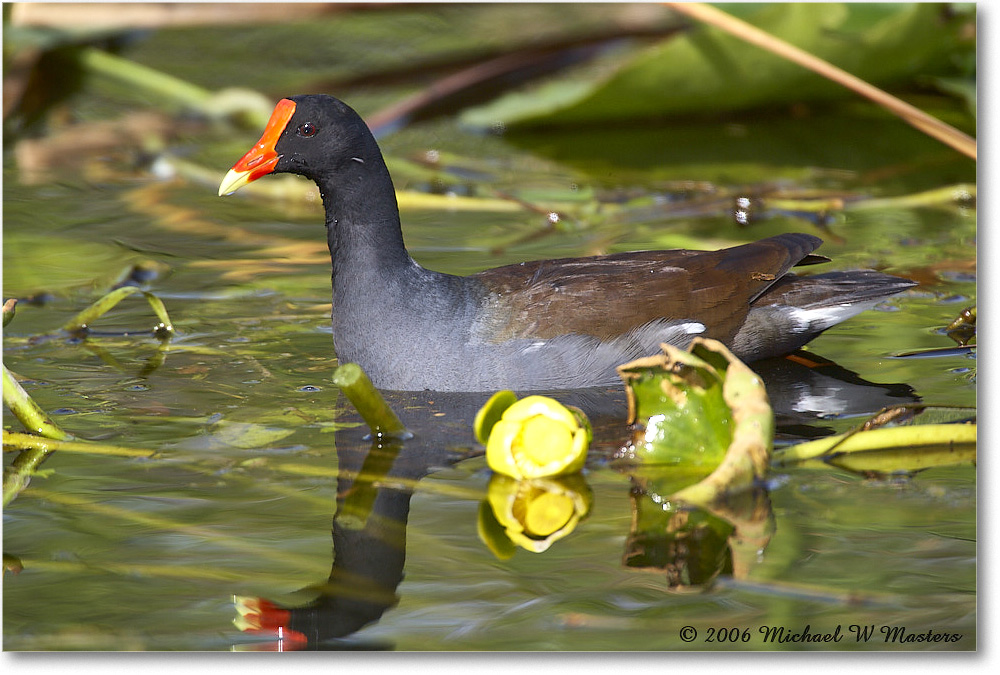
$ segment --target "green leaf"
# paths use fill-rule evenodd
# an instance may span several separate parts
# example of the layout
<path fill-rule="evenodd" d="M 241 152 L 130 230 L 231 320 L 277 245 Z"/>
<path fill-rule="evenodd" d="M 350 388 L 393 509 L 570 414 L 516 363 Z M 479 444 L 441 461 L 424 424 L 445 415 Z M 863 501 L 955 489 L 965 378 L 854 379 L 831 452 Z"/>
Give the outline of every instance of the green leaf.
<path fill-rule="evenodd" d="M 631 442 L 631 457 L 642 463 L 705 466 L 711 471 L 721 461 L 732 439 L 732 412 L 726 404 L 722 390 L 723 377 L 713 366 L 688 352 L 672 349 L 664 357 L 658 356 L 638 360 L 620 367 L 619 371 L 625 383 L 630 404 L 630 422 L 639 426 Z"/>
<path fill-rule="evenodd" d="M 588 123 L 738 109 L 847 95 L 843 88 L 814 73 L 718 29 L 698 25 L 686 33 L 643 50 L 620 65 L 605 66 L 603 74 L 580 80 L 555 82 L 507 96 L 487 106 L 469 110 L 461 120 L 475 126 Z M 920 3 L 900 5 L 874 12 L 863 3 L 796 3 L 767 5 L 749 19 L 751 23 L 874 84 L 882 85 L 942 70 L 947 64 L 943 56 L 955 46 L 958 21 L 947 22 L 938 4 Z"/>
<path fill-rule="evenodd" d="M 258 424 L 221 421 L 214 426 L 212 434 L 213 439 L 228 446 L 246 449 L 252 449 L 263 448 L 278 442 L 293 434 L 295 430 L 270 427 Z"/>
<path fill-rule="evenodd" d="M 626 386 L 630 424 L 636 424 L 632 442 L 623 452 L 624 458 L 641 464 L 644 472 L 674 462 L 670 474 L 662 474 L 658 480 L 671 482 L 676 490 L 672 497 L 696 504 L 710 504 L 723 495 L 742 491 L 764 476 L 769 466 L 774 429 L 773 415 L 762 380 L 718 341 L 695 337 L 687 353 L 664 343 L 662 355 L 644 358 L 619 367 L 618 371 Z M 672 421 L 671 427 L 662 423 Z"/>
<path fill-rule="evenodd" d="M 974 119 L 977 115 L 977 81 L 973 78 L 957 78 L 940 77 L 931 79 L 935 86 L 943 92 L 953 96 L 961 100 L 965 103 L 967 110 Z"/>
<path fill-rule="evenodd" d="M 68 215 L 59 208 L 59 203 L 71 200 L 64 195 L 55 204 L 47 204 L 40 198 L 23 203 L 14 201 L 4 205 L 4 220 L 12 225 L 3 229 L 3 287 L 6 296 L 23 298 L 43 290 L 58 295 L 64 295 L 81 288 L 112 286 L 116 281 L 115 277 L 121 266 L 126 263 L 120 248 L 97 241 L 87 240 L 61 232 L 51 232 L 33 223 L 39 219 L 61 222 Z M 31 212 L 25 203 L 33 205 L 36 212 Z M 12 227 L 15 222 L 23 223 L 20 228 Z"/>

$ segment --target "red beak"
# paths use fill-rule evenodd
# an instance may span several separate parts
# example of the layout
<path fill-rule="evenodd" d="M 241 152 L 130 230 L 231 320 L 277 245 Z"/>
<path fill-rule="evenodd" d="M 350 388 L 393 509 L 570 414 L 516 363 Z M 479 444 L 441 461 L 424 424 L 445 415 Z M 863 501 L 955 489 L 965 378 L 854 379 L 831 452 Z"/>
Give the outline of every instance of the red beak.
<path fill-rule="evenodd" d="M 221 183 L 219 190 L 219 196 L 228 195 L 249 183 L 273 171 L 275 165 L 280 158 L 275 149 L 275 145 L 295 111 L 296 104 L 288 99 L 281 99 L 276 106 L 259 141 L 238 161 L 234 164 Z"/>

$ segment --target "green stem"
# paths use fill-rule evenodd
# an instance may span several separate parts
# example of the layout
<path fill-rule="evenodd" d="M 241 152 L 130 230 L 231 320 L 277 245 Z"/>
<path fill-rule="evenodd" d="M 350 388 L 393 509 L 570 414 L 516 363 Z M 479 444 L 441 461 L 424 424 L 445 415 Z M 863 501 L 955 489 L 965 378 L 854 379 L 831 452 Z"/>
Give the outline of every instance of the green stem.
<path fill-rule="evenodd" d="M 63 330 L 73 333 L 87 330 L 88 326 L 113 308 L 122 300 L 132 294 L 139 291 L 138 287 L 126 286 L 111 291 L 80 312 L 63 326 Z"/>
<path fill-rule="evenodd" d="M 378 496 L 381 482 L 391 469 L 402 446 L 399 438 L 391 438 L 384 441 L 378 438 L 374 440 L 360 472 L 356 476 L 346 496 L 338 509 L 335 519 L 347 529 L 358 530 L 364 529 L 373 510 L 375 501 Z"/>
<path fill-rule="evenodd" d="M 31 432 L 50 439 L 63 440 L 71 440 L 73 436 L 59 428 L 31 398 L 16 380 L 5 366 L 2 366 L 3 391 L 3 402 L 26 428 Z"/>
<path fill-rule="evenodd" d="M 838 197 L 809 199 L 809 198 L 798 199 L 794 198 L 778 198 L 764 197 L 760 200 L 767 208 L 785 211 L 792 211 L 808 213 L 821 213 L 844 210 L 844 199 Z"/>
<path fill-rule="evenodd" d="M 169 339 L 174 333 L 173 326 L 165 307 L 163 303 L 158 297 L 151 293 L 143 291 L 144 296 L 157 317 L 161 323 L 153 329 L 154 334 L 163 339 Z"/>
<path fill-rule="evenodd" d="M 352 363 L 339 365 L 333 376 L 333 381 L 344 393 L 375 435 L 384 435 L 404 439 L 412 436 L 400 421 L 359 365 Z"/>
<path fill-rule="evenodd" d="M 907 195 L 893 197 L 868 199 L 855 201 L 846 206 L 847 210 L 855 211 L 869 209 L 900 208 L 913 208 L 929 206 L 944 206 L 958 204 L 975 200 L 977 195 L 977 186 L 969 184 L 956 184 Z"/>
<path fill-rule="evenodd" d="M 927 424 L 908 426 L 881 428 L 845 434 L 798 444 L 775 452 L 774 465 L 780 466 L 849 453 L 883 451 L 903 449 L 915 452 L 924 449 L 967 447 L 975 447 L 977 439 L 977 424 Z"/>
<path fill-rule="evenodd" d="M 38 468 L 54 450 L 50 449 L 36 449 L 24 451 L 18 455 L 10 465 L 4 468 L 2 486 L 2 506 L 6 507 L 27 487 Z"/>
<path fill-rule="evenodd" d="M 76 452 L 86 454 L 136 458 L 149 458 L 155 455 L 157 451 L 95 443 L 86 441 L 48 439 L 25 433 L 10 432 L 3 430 L 3 447 L 25 450 L 36 450 L 71 452 Z"/>
<path fill-rule="evenodd" d="M 80 312 L 63 326 L 63 330 L 72 333 L 85 332 L 91 324 L 100 318 L 127 297 L 137 292 L 142 293 L 160 322 L 151 332 L 162 340 L 170 338 L 174 332 L 171 320 L 162 301 L 152 293 L 140 289 L 134 286 L 123 286 L 107 293 L 88 307 Z"/>
<path fill-rule="evenodd" d="M 174 100 L 183 105 L 204 111 L 213 95 L 210 91 L 166 74 L 96 48 L 88 48 L 81 51 L 80 60 L 83 65 L 91 70 L 114 78 L 124 83 L 142 90 L 156 93 Z"/>
<path fill-rule="evenodd" d="M 7 448 L 20 449 L 21 452 L 10 465 L 4 468 L 2 490 L 2 503 L 5 507 L 26 488 L 42 463 L 53 453 L 57 451 L 132 457 L 148 457 L 154 454 L 153 451 L 124 448 L 71 440 L 72 436 L 66 435 L 66 439 L 45 438 L 30 434 L 11 432 L 3 430 L 3 446 Z M 6 386 L 8 374 L 4 367 L 4 381 Z"/>

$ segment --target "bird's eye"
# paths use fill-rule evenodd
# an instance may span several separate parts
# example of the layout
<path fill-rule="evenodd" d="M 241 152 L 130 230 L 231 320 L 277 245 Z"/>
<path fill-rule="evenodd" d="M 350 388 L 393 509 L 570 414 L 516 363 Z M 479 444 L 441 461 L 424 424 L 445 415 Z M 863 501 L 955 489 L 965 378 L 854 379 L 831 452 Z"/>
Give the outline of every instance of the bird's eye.
<path fill-rule="evenodd" d="M 307 122 L 301 125 L 297 129 L 297 135 L 304 137 L 310 137 L 314 135 L 317 131 L 317 127 L 312 123 Z"/>

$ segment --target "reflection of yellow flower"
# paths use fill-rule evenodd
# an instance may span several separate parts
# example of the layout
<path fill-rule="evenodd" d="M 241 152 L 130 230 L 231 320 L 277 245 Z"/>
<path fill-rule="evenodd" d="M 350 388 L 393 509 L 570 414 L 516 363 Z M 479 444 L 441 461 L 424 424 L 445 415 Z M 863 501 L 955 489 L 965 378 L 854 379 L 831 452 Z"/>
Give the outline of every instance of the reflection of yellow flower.
<path fill-rule="evenodd" d="M 590 425 L 582 411 L 570 409 L 551 398 L 540 396 L 529 396 L 514 403 L 507 408 L 489 433 L 486 450 L 487 463 L 493 471 L 517 478 L 532 478 L 572 473 L 580 470 L 583 466 L 591 436 Z"/>
<path fill-rule="evenodd" d="M 479 536 L 499 558 L 507 558 L 514 554 L 513 544 L 533 552 L 543 552 L 556 541 L 572 532 L 578 523 L 589 511 L 592 498 L 591 492 L 580 473 L 570 476 L 516 480 L 500 475 L 494 475 L 490 481 L 487 498 L 489 508 L 480 510 Z"/>

